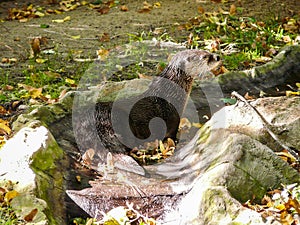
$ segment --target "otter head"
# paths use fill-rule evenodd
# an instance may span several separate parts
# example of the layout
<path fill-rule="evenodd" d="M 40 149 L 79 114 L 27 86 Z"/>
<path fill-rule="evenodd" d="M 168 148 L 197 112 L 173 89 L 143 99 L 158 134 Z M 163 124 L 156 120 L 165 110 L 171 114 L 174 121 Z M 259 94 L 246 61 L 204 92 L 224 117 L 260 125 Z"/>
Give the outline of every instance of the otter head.
<path fill-rule="evenodd" d="M 203 50 L 186 50 L 176 54 L 173 58 L 170 63 L 172 65 L 177 65 L 179 70 L 182 71 L 181 76 L 186 76 L 186 79 L 193 79 L 197 77 L 201 78 L 206 77 L 207 73 L 210 72 L 214 71 L 221 67 L 222 63 L 219 56 L 215 54 L 213 54 Z"/>

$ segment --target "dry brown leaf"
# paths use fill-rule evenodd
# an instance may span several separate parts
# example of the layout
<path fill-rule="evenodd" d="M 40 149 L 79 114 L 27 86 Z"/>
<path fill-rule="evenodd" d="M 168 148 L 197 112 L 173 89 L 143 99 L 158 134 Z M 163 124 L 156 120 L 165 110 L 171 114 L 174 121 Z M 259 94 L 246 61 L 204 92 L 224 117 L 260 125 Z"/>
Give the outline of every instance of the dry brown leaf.
<path fill-rule="evenodd" d="M 63 89 L 65 90 L 62 90 L 58 98 L 60 100 L 66 95 L 67 91 L 67 89 Z"/>
<path fill-rule="evenodd" d="M 147 13 L 151 11 L 153 7 L 152 6 L 152 5 L 145 1 L 143 3 L 143 9 L 142 7 L 139 11 L 138 9 L 138 13 Z"/>
<path fill-rule="evenodd" d="M 38 211 L 38 209 L 36 208 L 34 209 L 28 214 L 24 217 L 24 220 L 27 222 L 32 222 Z"/>
<path fill-rule="evenodd" d="M 97 11 L 101 14 L 107 14 L 108 13 L 110 9 L 109 6 L 104 5 L 106 6 L 101 6 Z"/>
<path fill-rule="evenodd" d="M 100 36 L 99 41 L 102 42 L 109 42 L 110 40 L 110 35 L 107 33 L 105 32 Z"/>
<path fill-rule="evenodd" d="M 14 90 L 14 87 L 10 85 L 5 85 L 3 88 L 3 90 L 10 91 Z"/>
<path fill-rule="evenodd" d="M 138 72 L 138 77 L 141 79 L 147 79 L 152 80 L 153 76 L 152 78 L 151 76 L 139 73 Z"/>
<path fill-rule="evenodd" d="M 83 163 L 89 166 L 93 163 L 92 162 L 95 152 L 94 149 L 91 148 L 89 149 L 82 155 L 82 159 Z"/>
<path fill-rule="evenodd" d="M 237 10 L 235 5 L 233 3 L 230 7 L 229 14 L 231 15 L 235 15 L 236 14 L 236 10 Z"/>
<path fill-rule="evenodd" d="M 4 115 L 8 113 L 9 113 L 4 107 L 0 105 L 0 114 Z M 1 123 L 1 119 L 0 121 Z"/>
<path fill-rule="evenodd" d="M 9 122 L 5 120 L 0 119 L 0 135 L 9 135 L 11 133 L 11 129 L 9 125 Z"/>
<path fill-rule="evenodd" d="M 175 147 L 176 146 L 174 141 L 170 138 L 169 139 L 168 137 L 167 142 L 168 147 Z"/>
<path fill-rule="evenodd" d="M 40 52 L 41 51 L 40 46 L 41 42 L 40 44 L 40 39 L 38 36 L 37 38 L 33 38 L 31 41 L 31 47 L 33 54 L 33 56 L 37 56 Z"/>
<path fill-rule="evenodd" d="M 205 12 L 204 8 L 201 6 L 199 6 L 198 9 L 198 13 L 200 14 L 204 14 Z"/>
<path fill-rule="evenodd" d="M 247 92 L 246 93 L 244 96 L 245 99 L 248 100 L 254 100 L 255 98 L 255 96 L 248 95 L 250 94 Z"/>
<path fill-rule="evenodd" d="M 27 90 L 31 98 L 35 99 L 38 98 L 43 97 L 42 94 L 42 90 L 44 89 L 40 88 L 36 88 L 28 85 L 22 84 L 18 84 L 19 87 L 23 87 L 26 91 Z"/>
<path fill-rule="evenodd" d="M 182 130 L 186 130 L 191 128 L 191 122 L 186 118 L 181 118 L 180 121 L 179 128 L 177 129 Z"/>
<path fill-rule="evenodd" d="M 120 8 L 121 11 L 126 12 L 129 10 L 127 6 L 126 5 L 122 5 Z"/>

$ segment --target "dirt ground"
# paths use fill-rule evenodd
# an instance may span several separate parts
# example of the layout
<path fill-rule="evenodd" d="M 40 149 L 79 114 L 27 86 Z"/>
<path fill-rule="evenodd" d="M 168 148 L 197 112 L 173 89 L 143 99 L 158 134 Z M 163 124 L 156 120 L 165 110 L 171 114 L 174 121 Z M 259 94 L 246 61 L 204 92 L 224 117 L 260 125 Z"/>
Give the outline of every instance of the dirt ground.
<path fill-rule="evenodd" d="M 185 30 L 178 29 L 178 25 L 186 23 L 189 19 L 198 15 L 198 6 L 203 7 L 205 11 L 213 11 L 221 8 L 228 11 L 231 4 L 242 7 L 244 16 L 251 16 L 262 19 L 266 19 L 277 16 L 282 17 L 289 16 L 300 13 L 300 0 L 272 0 L 258 1 L 242 0 L 238 1 L 234 0 L 227 0 L 226 3 L 214 3 L 217 1 L 201 0 L 178 1 L 172 0 L 164 0 L 160 1 L 160 7 L 154 8 L 149 12 L 143 13 L 138 12 L 143 6 L 143 1 L 131 0 L 124 0 L 116 7 L 111 8 L 107 14 L 101 14 L 98 11 L 87 6 L 80 6 L 75 10 L 58 14 L 52 14 L 39 18 L 35 18 L 23 23 L 16 20 L 0 22 L 0 59 L 5 58 L 17 58 L 17 63 L 9 67 L 0 65 L 0 76 L 7 76 L 7 70 L 11 74 L 21 76 L 21 72 L 27 66 L 30 53 L 30 41 L 35 37 L 46 37 L 47 45 L 43 48 L 53 49 L 64 57 L 67 57 L 72 54 L 80 54 L 80 57 L 96 57 L 96 50 L 102 47 L 108 48 L 130 42 L 128 34 L 140 35 L 142 31 L 146 35 L 151 31 L 158 31 L 157 37 L 166 32 L 173 40 L 180 42 L 187 40 L 189 32 Z M 45 9 L 54 8 L 58 7 L 58 0 L 25 0 L 15 1 L 5 0 L 0 2 L 0 18 L 7 18 L 9 8 L 20 8 L 31 3 L 35 6 L 39 6 Z M 52 20 L 62 19 L 69 15 L 71 20 L 63 23 L 53 23 Z M 120 5 L 126 5 L 129 11 L 120 11 Z M 40 24 L 47 24 L 50 28 L 41 28 Z M 159 1 L 153 0 L 148 0 L 149 5 Z M 49 2 L 56 2 L 56 4 L 49 4 Z M 79 39 L 73 38 L 80 35 Z M 89 0 L 86 2 L 95 2 Z"/>

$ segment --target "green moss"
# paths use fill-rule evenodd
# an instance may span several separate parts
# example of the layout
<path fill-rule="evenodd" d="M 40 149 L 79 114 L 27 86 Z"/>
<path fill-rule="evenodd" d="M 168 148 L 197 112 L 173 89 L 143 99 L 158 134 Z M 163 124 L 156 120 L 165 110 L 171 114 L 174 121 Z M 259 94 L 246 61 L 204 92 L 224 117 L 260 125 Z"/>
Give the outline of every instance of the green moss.
<path fill-rule="evenodd" d="M 32 155 L 32 160 L 30 165 L 36 174 L 36 183 L 37 187 L 36 190 L 39 198 L 43 199 L 47 202 L 46 215 L 48 215 L 48 219 L 51 224 L 59 224 L 63 223 L 62 218 L 57 218 L 57 215 L 64 215 L 64 204 L 57 205 L 57 201 L 64 198 L 64 172 L 60 170 L 62 168 L 61 164 L 64 164 L 64 152 L 58 145 L 50 133 L 47 134 L 49 135 L 44 147 L 39 150 Z"/>

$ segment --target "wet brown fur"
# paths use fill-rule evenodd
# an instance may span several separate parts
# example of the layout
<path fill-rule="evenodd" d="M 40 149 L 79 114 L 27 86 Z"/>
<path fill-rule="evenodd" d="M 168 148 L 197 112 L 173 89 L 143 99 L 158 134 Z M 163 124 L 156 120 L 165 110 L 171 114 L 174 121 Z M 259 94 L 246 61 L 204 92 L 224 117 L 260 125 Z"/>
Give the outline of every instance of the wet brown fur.
<path fill-rule="evenodd" d="M 219 57 L 206 51 L 198 50 L 186 50 L 176 54 L 162 73 L 151 82 L 149 89 L 138 98 L 138 100 L 131 109 L 129 118 L 130 124 L 130 130 L 124 132 L 132 132 L 137 139 L 147 139 L 151 134 L 149 124 L 151 120 L 156 117 L 161 118 L 166 124 L 166 134 L 152 134 L 154 139 L 161 137 L 168 138 L 176 139 L 180 118 L 185 108 L 186 102 L 192 88 L 192 83 L 195 77 L 203 77 L 207 72 L 221 65 Z M 125 146 L 121 141 L 124 135 L 119 134 L 114 131 L 112 121 L 111 110 L 114 103 L 97 103 L 95 115 L 96 121 L 96 128 L 101 141 L 105 148 L 112 152 L 126 152 L 135 144 L 134 140 L 127 140 L 131 146 Z M 126 121 L 122 115 L 123 107 L 128 107 L 128 102 L 137 100 L 133 98 L 124 99 L 119 103 L 118 114 L 115 118 L 117 123 L 121 128 Z M 172 85 L 169 85 L 169 81 L 174 82 L 180 89 L 184 90 L 183 94 L 176 91 Z M 160 97 L 165 95 L 174 100 L 176 107 L 165 99 Z"/>

